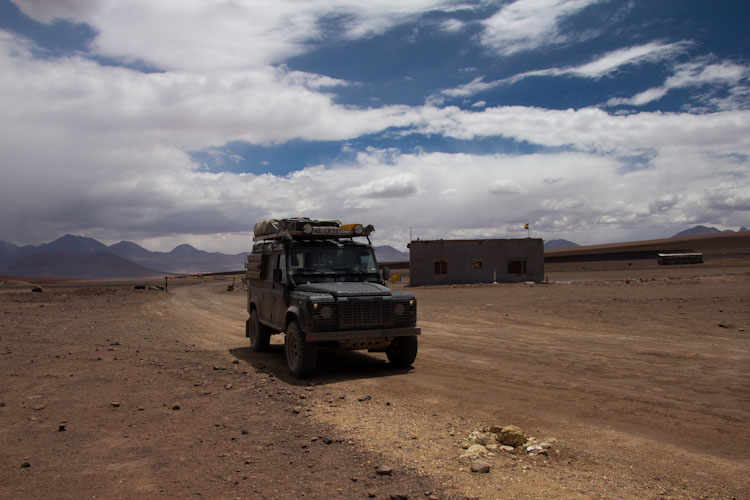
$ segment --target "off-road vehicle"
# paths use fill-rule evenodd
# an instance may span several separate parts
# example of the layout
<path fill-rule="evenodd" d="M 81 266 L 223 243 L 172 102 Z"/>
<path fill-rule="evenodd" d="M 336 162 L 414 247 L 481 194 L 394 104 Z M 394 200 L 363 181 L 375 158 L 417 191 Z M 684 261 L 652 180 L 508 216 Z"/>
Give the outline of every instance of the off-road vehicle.
<path fill-rule="evenodd" d="M 391 364 L 398 367 L 409 367 L 416 359 L 420 329 L 416 327 L 417 305 L 414 295 L 405 291 L 389 289 L 380 273 L 369 236 L 375 228 L 358 224 L 343 225 L 337 220 L 317 220 L 307 218 L 267 219 L 256 224 L 253 248 L 246 265 L 248 282 L 246 335 L 250 340 L 252 350 L 258 352 L 267 351 L 272 334 L 285 333 L 285 350 L 289 370 L 296 377 L 312 376 L 322 352 L 340 350 L 367 350 L 371 352 L 385 352 Z M 367 242 L 355 241 L 355 238 L 365 238 Z"/>

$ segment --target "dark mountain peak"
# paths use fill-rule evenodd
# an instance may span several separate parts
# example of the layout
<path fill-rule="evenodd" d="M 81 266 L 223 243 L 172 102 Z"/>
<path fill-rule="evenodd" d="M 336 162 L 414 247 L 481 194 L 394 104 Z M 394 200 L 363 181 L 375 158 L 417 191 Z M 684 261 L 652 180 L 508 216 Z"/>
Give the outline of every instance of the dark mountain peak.
<path fill-rule="evenodd" d="M 38 251 L 45 252 L 58 252 L 76 254 L 84 254 L 107 251 L 107 246 L 92 238 L 81 236 L 67 234 L 49 243 L 38 246 Z"/>
<path fill-rule="evenodd" d="M 673 238 L 680 237 L 696 236 L 721 233 L 722 231 L 714 227 L 710 227 L 699 225 L 694 227 L 680 232 L 672 236 Z"/>
<path fill-rule="evenodd" d="M 550 250 L 561 249 L 579 247 L 580 245 L 571 241 L 563 239 L 553 239 L 555 240 L 544 241 L 544 250 Z"/>
<path fill-rule="evenodd" d="M 391 246 L 387 245 L 382 246 L 377 246 L 373 247 L 376 257 L 379 262 L 394 262 L 409 261 L 409 252 L 402 252 Z"/>
<path fill-rule="evenodd" d="M 746 228 L 748 227 L 742 226 L 738 231 L 738 232 L 742 232 L 749 231 L 750 229 Z"/>
<path fill-rule="evenodd" d="M 111 244 L 110 249 L 114 248 L 121 249 L 133 250 L 144 251 L 148 251 L 136 243 L 124 240 L 112 245 Z"/>
<path fill-rule="evenodd" d="M 4 240 L 0 240 L 0 249 L 9 250 L 16 250 L 20 248 L 19 246 L 12 243 Z"/>
<path fill-rule="evenodd" d="M 139 262 L 149 258 L 148 257 L 153 253 L 134 243 L 129 241 L 121 241 L 121 242 L 114 244 L 109 247 L 109 251 L 117 256 Z"/>
<path fill-rule="evenodd" d="M 181 244 L 174 248 L 169 254 L 170 255 L 180 257 L 195 257 L 207 254 L 208 252 L 196 249 L 196 248 L 188 244 Z"/>

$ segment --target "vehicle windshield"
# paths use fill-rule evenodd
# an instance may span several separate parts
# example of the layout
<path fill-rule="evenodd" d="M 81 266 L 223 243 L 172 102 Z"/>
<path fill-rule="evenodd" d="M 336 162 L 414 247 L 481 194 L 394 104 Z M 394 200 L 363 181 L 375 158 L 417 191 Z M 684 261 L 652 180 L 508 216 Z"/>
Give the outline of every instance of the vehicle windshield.
<path fill-rule="evenodd" d="M 371 247 L 362 245 L 348 245 L 337 243 L 324 243 L 326 244 L 294 245 L 290 248 L 290 257 L 291 271 L 295 281 L 361 281 L 378 279 L 378 272 L 375 258 Z"/>

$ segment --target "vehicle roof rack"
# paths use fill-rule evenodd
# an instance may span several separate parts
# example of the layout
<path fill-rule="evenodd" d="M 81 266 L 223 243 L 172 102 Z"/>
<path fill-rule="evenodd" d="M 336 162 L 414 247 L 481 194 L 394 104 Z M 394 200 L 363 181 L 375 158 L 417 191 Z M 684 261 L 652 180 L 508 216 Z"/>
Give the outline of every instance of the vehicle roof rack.
<path fill-rule="evenodd" d="M 333 219 L 312 219 L 305 217 L 296 217 L 280 219 L 268 219 L 256 223 L 254 230 L 254 240 L 258 241 L 279 239 L 288 234 L 296 240 L 325 239 L 332 239 L 360 237 L 367 237 L 369 242 L 369 235 L 375 228 L 371 225 L 364 226 L 360 224 L 341 224 L 341 221 Z"/>

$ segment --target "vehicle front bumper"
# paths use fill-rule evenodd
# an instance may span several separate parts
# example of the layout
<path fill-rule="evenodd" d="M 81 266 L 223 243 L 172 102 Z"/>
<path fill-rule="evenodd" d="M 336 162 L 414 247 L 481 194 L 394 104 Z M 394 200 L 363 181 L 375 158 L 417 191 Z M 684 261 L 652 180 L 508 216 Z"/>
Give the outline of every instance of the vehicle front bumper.
<path fill-rule="evenodd" d="M 408 336 L 415 336 L 421 334 L 421 328 L 417 327 L 407 327 L 405 328 L 392 328 L 365 330 L 353 330 L 326 332 L 306 333 L 305 337 L 307 342 L 334 341 L 357 340 L 365 339 L 390 338 Z"/>

